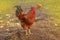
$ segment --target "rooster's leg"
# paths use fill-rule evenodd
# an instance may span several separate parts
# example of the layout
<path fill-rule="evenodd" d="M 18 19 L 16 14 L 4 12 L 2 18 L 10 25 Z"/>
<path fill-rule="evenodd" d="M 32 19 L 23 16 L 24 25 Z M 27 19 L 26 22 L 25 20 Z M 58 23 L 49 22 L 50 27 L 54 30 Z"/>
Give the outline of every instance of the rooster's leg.
<path fill-rule="evenodd" d="M 28 34 L 28 30 L 26 28 L 25 33 L 27 36 Z"/>
<path fill-rule="evenodd" d="M 28 33 L 31 34 L 32 34 L 31 30 L 29 29 L 28 28 Z"/>
<path fill-rule="evenodd" d="M 28 32 L 28 27 L 26 27 L 24 28 L 25 34 L 25 35 L 29 35 Z"/>

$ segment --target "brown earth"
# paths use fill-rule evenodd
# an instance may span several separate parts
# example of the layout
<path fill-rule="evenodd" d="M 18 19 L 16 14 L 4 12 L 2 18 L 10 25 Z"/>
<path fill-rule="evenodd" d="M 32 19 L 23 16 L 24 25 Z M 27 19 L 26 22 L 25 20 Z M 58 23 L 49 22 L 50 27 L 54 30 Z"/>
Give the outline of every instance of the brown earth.
<path fill-rule="evenodd" d="M 60 39 L 56 36 L 58 35 L 54 29 L 51 27 L 53 26 L 52 21 L 53 19 L 50 18 L 50 16 L 43 14 L 41 17 L 37 18 L 36 22 L 34 23 L 32 29 L 31 30 L 33 34 L 28 36 L 26 36 L 21 28 L 15 27 L 11 27 L 9 28 L 8 26 L 9 30 L 9 31 L 4 30 L 7 28 L 4 28 L 0 29 L 0 40 L 58 40 Z M 44 16 L 43 17 L 43 15 L 44 15 Z"/>

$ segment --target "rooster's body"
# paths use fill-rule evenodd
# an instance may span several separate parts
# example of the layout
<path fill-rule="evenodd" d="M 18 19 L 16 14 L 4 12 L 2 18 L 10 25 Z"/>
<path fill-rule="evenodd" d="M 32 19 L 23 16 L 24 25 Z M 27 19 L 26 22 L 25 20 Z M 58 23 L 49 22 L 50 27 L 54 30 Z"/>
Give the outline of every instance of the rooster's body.
<path fill-rule="evenodd" d="M 36 15 L 35 11 L 35 7 L 31 7 L 31 9 L 26 15 L 24 12 L 21 8 L 20 6 L 19 8 L 17 7 L 16 13 L 18 18 L 21 22 L 21 26 L 22 26 L 24 30 L 25 28 L 26 34 L 27 35 L 28 34 L 27 31 L 31 34 L 30 29 L 31 29 L 31 25 L 34 23 L 35 19 L 35 15 Z"/>

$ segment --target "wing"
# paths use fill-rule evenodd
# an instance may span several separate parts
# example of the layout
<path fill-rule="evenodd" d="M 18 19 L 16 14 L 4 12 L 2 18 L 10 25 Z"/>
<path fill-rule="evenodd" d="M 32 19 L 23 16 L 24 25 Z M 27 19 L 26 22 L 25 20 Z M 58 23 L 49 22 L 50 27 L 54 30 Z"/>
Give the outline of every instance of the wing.
<path fill-rule="evenodd" d="M 33 23 L 35 19 L 35 16 L 36 14 L 34 9 L 31 9 L 24 17 L 26 22 L 31 23 Z"/>

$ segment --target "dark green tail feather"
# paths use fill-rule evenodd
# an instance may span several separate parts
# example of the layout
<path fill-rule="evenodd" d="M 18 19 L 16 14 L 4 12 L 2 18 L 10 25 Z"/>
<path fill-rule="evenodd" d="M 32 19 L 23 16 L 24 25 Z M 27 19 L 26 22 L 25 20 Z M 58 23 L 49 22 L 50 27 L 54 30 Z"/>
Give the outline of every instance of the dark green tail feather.
<path fill-rule="evenodd" d="M 22 6 L 16 6 L 17 10 L 16 8 L 16 16 L 18 17 L 19 12 L 23 11 L 21 7 Z"/>

